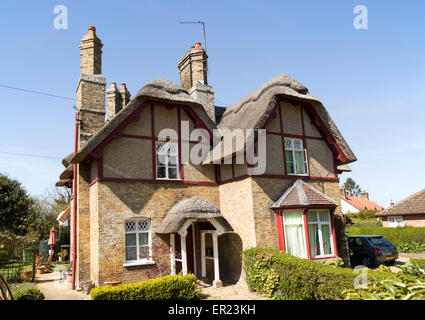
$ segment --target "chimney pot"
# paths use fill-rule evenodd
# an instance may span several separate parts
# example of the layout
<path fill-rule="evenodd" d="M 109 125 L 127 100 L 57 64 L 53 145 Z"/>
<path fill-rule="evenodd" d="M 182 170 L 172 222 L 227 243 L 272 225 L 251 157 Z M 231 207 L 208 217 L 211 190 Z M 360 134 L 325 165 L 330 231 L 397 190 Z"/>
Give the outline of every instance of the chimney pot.
<path fill-rule="evenodd" d="M 369 199 L 369 195 L 368 192 L 363 191 L 362 193 L 361 191 L 361 198 Z"/>
<path fill-rule="evenodd" d="M 122 107 L 125 107 L 127 105 L 130 100 L 131 95 L 127 88 L 125 83 L 122 83 L 119 90 L 122 98 Z"/>
<path fill-rule="evenodd" d="M 202 43 L 199 42 L 195 43 L 195 49 L 203 49 L 201 44 Z"/>
<path fill-rule="evenodd" d="M 390 201 L 390 206 L 394 206 L 394 203 L 392 199 Z"/>
<path fill-rule="evenodd" d="M 89 26 L 88 29 L 88 33 L 91 34 L 95 34 L 96 32 L 96 28 L 93 26 Z"/>

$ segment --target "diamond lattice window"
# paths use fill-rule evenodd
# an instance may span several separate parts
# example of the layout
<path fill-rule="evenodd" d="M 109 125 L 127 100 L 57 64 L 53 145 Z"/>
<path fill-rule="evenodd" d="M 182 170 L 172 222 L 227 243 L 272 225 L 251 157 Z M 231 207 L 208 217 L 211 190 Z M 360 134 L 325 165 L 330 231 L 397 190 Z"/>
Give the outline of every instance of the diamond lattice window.
<path fill-rule="evenodd" d="M 129 262 L 138 261 L 149 260 L 151 256 L 150 233 L 150 222 L 147 218 L 143 220 L 139 220 L 127 221 L 125 225 L 125 234 L 126 256 L 126 261 Z"/>

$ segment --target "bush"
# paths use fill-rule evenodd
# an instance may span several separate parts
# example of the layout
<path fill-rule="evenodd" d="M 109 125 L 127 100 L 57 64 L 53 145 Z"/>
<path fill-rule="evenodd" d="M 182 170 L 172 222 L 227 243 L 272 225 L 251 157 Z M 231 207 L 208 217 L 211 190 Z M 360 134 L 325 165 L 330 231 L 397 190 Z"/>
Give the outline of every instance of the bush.
<path fill-rule="evenodd" d="M 424 265 L 425 260 L 419 259 L 412 259 L 415 260 L 423 260 L 411 262 L 408 267 L 401 267 L 402 271 L 397 275 L 397 279 L 372 279 L 372 281 L 367 288 L 355 290 L 351 289 L 345 291 L 346 296 L 346 300 L 425 300 L 425 270 L 419 267 L 417 264 Z"/>
<path fill-rule="evenodd" d="M 356 213 L 347 213 L 346 216 L 353 220 L 368 220 L 375 219 L 376 221 L 375 213 L 379 212 L 379 210 L 362 210 Z"/>
<path fill-rule="evenodd" d="M 185 276 L 179 275 L 174 275 L 166 276 L 132 284 L 126 284 L 115 286 L 108 286 L 95 288 L 91 290 L 90 294 L 92 300 L 189 300 L 202 298 L 202 294 L 196 289 L 196 278 L 194 275 L 190 274 Z"/>
<path fill-rule="evenodd" d="M 406 268 L 407 266 L 410 270 L 414 270 L 416 273 L 420 274 L 425 280 L 425 259 L 409 259 L 406 264 Z"/>
<path fill-rule="evenodd" d="M 371 227 L 363 228 L 359 228 L 355 226 L 346 229 L 348 235 L 381 235 L 391 242 L 399 248 L 401 245 L 405 245 L 407 243 L 417 242 L 418 243 L 425 243 L 425 228 L 409 227 L 389 228 Z M 398 250 L 402 253 L 404 251 Z M 403 250 L 406 249 L 402 246 Z"/>
<path fill-rule="evenodd" d="M 273 299 L 292 300 L 327 300 L 342 299 L 345 297 L 343 291 L 354 287 L 354 280 L 356 277 L 354 270 L 333 265 L 326 265 L 322 263 L 295 257 L 278 250 L 262 248 L 254 248 L 243 251 L 243 264 L 246 275 L 246 280 L 250 289 L 260 292 Z M 370 270 L 372 277 L 377 277 L 381 279 L 391 278 L 395 277 L 393 273 Z"/>
<path fill-rule="evenodd" d="M 24 300 L 24 296 L 27 295 L 32 295 L 36 297 L 38 301 L 39 300 L 44 300 L 45 298 L 44 294 L 39 290 L 35 288 L 24 288 L 14 293 L 14 299 L 17 300 Z"/>
<path fill-rule="evenodd" d="M 409 242 L 401 242 L 398 246 L 398 250 L 399 252 L 408 253 L 421 253 L 425 252 L 425 243 L 423 243 L 416 241 L 411 241 Z"/>

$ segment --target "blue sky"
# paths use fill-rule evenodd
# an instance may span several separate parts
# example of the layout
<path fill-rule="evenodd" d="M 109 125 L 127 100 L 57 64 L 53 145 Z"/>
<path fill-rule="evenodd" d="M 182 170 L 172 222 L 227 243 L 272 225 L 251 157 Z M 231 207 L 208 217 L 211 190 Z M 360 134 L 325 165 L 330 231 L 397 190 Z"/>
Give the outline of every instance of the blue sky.
<path fill-rule="evenodd" d="M 79 43 L 89 25 L 95 25 L 103 44 L 103 74 L 109 82 L 125 82 L 133 94 L 147 82 L 162 77 L 178 84 L 177 61 L 197 41 L 203 42 L 201 27 L 197 25 L 180 25 L 179 21 L 206 20 L 207 42 L 209 58 L 209 82 L 214 86 L 218 105 L 231 105 L 279 73 L 289 74 L 307 86 L 312 94 L 323 102 L 359 160 L 351 165 L 354 172 L 340 176 L 343 182 L 349 176 L 369 192 L 371 199 L 386 207 L 391 199 L 398 201 L 424 187 L 425 135 L 423 130 L 425 115 L 425 77 L 424 2 L 327 0 L 315 1 L 153 1 L 22 1 L 2 0 L 0 4 L 0 34 L 2 46 L 0 53 L 0 85 L 12 86 L 74 98 L 79 74 Z M 1 101 L 0 152 L 41 154 L 61 158 L 73 151 L 73 101 L 32 94 L 0 87 Z M 38 195 L 54 184 L 63 168 L 59 160 L 19 156 L 0 153 L 0 171 L 20 180 L 30 193 Z M 353 28 L 354 7 L 360 4 L 367 5 L 369 15 L 367 31 Z M 68 9 L 68 30 L 56 30 L 53 26 L 55 5 L 65 5 Z"/>

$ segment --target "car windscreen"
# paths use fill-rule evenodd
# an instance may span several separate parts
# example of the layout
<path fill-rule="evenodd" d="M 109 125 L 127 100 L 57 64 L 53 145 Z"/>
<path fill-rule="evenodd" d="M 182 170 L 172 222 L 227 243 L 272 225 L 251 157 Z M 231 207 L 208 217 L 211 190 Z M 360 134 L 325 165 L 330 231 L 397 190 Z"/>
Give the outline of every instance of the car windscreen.
<path fill-rule="evenodd" d="M 373 246 L 378 247 L 392 247 L 393 245 L 393 244 L 383 237 L 369 237 L 368 239 Z"/>

